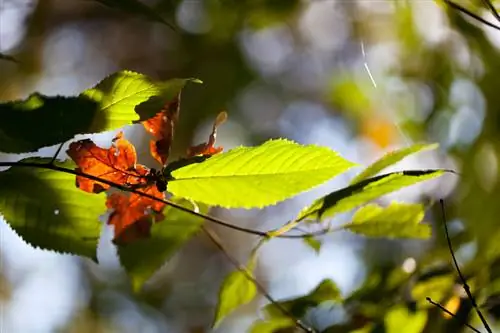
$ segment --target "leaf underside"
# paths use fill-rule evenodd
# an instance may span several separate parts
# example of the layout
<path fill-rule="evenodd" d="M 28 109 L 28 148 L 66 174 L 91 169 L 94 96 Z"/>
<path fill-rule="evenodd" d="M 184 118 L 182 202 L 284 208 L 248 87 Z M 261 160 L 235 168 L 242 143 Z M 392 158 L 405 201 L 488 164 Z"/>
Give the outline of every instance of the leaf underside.
<path fill-rule="evenodd" d="M 446 170 L 411 170 L 386 174 L 367 179 L 360 182 L 333 192 L 317 200 L 312 204 L 301 212 L 297 218 L 298 220 L 309 219 L 320 221 L 325 218 L 329 218 L 339 213 L 345 212 L 369 202 L 384 195 L 414 184 L 440 176 L 446 172 Z"/>
<path fill-rule="evenodd" d="M 169 182 L 169 191 L 178 196 L 215 206 L 220 206 L 228 208 L 256 208 L 274 204 L 320 184 L 356 165 L 346 160 L 330 149 L 313 145 L 303 146 L 288 140 L 279 139 L 268 141 L 260 146 L 254 147 L 240 147 L 223 154 L 216 155 L 201 163 L 191 165 L 175 170 L 171 175 L 176 179 Z"/>
<path fill-rule="evenodd" d="M 78 134 L 89 134 L 107 131 L 122 127 L 154 116 L 166 102 L 174 98 L 180 91 L 189 79 L 175 79 L 163 82 L 153 82 L 147 76 L 129 71 L 120 71 L 107 77 L 93 88 L 84 91 L 78 96 L 71 97 L 53 96 L 47 96 L 37 93 L 30 95 L 27 99 L 0 103 L 0 151 L 8 153 L 22 153 L 33 152 L 41 148 L 61 143 L 71 139 Z"/>
<path fill-rule="evenodd" d="M 74 175 L 51 170 L 29 167 L 14 167 L 0 173 L 0 212 L 16 233 L 32 246 L 47 250 L 84 256 L 96 261 L 96 250 L 101 228 L 98 217 L 103 213 L 105 205 L 105 194 L 96 195 L 84 192 L 76 188 Z M 43 158 L 30 158 L 22 161 L 33 163 L 48 163 L 51 159 Z M 70 168 L 74 167 L 73 163 L 68 161 L 56 165 Z"/>
<path fill-rule="evenodd" d="M 203 223 L 203 219 L 168 206 L 163 210 L 164 220 L 153 224 L 150 238 L 146 239 L 141 239 L 129 244 L 118 246 L 118 254 L 121 262 L 131 280 L 133 289 L 136 291 L 140 290 L 142 286 L 179 248 L 199 231 Z M 193 208 L 191 204 L 182 199 L 176 199 L 171 200 L 186 207 Z M 207 213 L 209 207 L 203 206 L 199 208 L 201 213 Z"/>

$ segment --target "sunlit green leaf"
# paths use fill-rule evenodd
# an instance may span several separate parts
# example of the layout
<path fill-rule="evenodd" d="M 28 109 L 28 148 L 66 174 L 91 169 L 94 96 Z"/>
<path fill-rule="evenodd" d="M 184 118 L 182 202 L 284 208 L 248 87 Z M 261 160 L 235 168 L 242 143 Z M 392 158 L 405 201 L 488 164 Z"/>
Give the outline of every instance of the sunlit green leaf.
<path fill-rule="evenodd" d="M 384 195 L 414 184 L 437 177 L 443 174 L 446 170 L 414 170 L 390 173 L 370 178 L 333 192 L 317 200 L 311 205 L 303 210 L 298 216 L 297 220 L 310 219 L 314 219 L 319 220 L 323 218 L 331 217 L 336 214 L 348 211 Z"/>
<path fill-rule="evenodd" d="M 268 141 L 259 147 L 239 147 L 228 152 L 214 156 L 201 163 L 191 165 L 175 170 L 171 175 L 176 179 L 169 182 L 169 190 L 176 195 L 211 205 L 220 206 L 228 208 L 248 208 L 261 207 L 274 204 L 320 184 L 345 171 L 355 165 L 328 148 L 311 145 L 303 146 L 291 141 L 282 139 Z"/>
<path fill-rule="evenodd" d="M 434 149 L 438 147 L 438 144 L 415 144 L 415 145 L 401 149 L 390 152 L 386 154 L 381 158 L 372 164 L 364 170 L 351 181 L 351 185 L 357 183 L 363 180 L 376 175 L 384 169 L 400 161 L 406 157 L 415 153 L 428 150 Z"/>
<path fill-rule="evenodd" d="M 128 244 L 118 246 L 118 253 L 120 260 L 132 282 L 133 289 L 138 291 L 147 280 L 187 241 L 199 231 L 203 223 L 203 219 L 171 207 L 167 205 L 163 212 L 165 219 L 152 225 L 151 237 L 147 239 L 140 239 Z M 174 200 L 174 202 L 181 204 L 188 208 L 193 209 L 193 205 L 185 200 L 179 199 Z M 206 213 L 208 210 L 208 206 L 198 207 L 201 213 Z"/>
<path fill-rule="evenodd" d="M 432 307 L 434 306 L 426 301 L 426 297 L 429 297 L 434 300 L 439 302 L 449 293 L 454 284 L 455 280 L 455 276 L 449 273 L 448 275 L 433 277 L 425 280 L 417 282 L 415 286 L 412 288 L 411 293 L 412 298 L 416 301 L 419 307 Z"/>
<path fill-rule="evenodd" d="M 219 292 L 218 302 L 215 313 L 213 327 L 217 327 L 223 319 L 239 307 L 252 301 L 255 297 L 257 293 L 257 289 L 253 281 L 249 280 L 245 273 L 240 270 L 238 270 L 231 273 L 224 279 Z M 248 273 L 252 274 L 256 263 L 256 259 L 253 255 L 246 267 Z"/>
<path fill-rule="evenodd" d="M 18 153 L 33 152 L 40 148 L 57 144 L 71 139 L 77 134 L 88 134 L 108 131 L 150 118 L 160 111 L 164 104 L 176 97 L 189 79 L 175 79 L 163 82 L 154 82 L 144 75 L 128 71 L 121 71 L 107 77 L 93 88 L 86 90 L 76 97 L 46 96 L 34 93 L 25 100 L 12 101 L 0 104 L 0 151 L 10 153 Z"/>
<path fill-rule="evenodd" d="M 17 234 L 34 247 L 88 257 L 96 261 L 96 250 L 101 227 L 98 217 L 105 212 L 105 194 L 92 194 L 82 191 L 75 186 L 75 176 L 63 172 L 33 167 L 13 167 L 0 173 L 0 213 Z M 47 164 L 51 159 L 46 158 L 29 158 L 21 161 L 25 163 Z M 57 166 L 73 169 L 75 165 L 70 161 L 62 163 L 56 162 Z"/>
<path fill-rule="evenodd" d="M 418 311 L 414 313 L 410 312 L 406 307 L 401 306 L 397 306 L 387 313 L 384 320 L 385 324 L 385 328 L 387 333 L 400 333 L 402 330 L 406 333 L 420 333 L 425 326 L 427 319 L 427 311 Z"/>
<path fill-rule="evenodd" d="M 319 305 L 324 302 L 331 301 L 341 301 L 341 295 L 340 291 L 334 282 L 330 279 L 322 280 L 319 285 L 307 295 L 301 297 L 279 302 L 280 305 L 295 317 L 299 318 L 303 317 L 308 310 Z M 275 304 L 269 304 L 263 309 L 270 318 L 278 317 L 282 317 L 284 316 L 283 312 Z"/>
<path fill-rule="evenodd" d="M 285 317 L 279 317 L 266 320 L 262 320 L 257 321 L 253 324 L 249 330 L 249 333 L 268 333 L 283 332 L 282 330 L 286 328 L 292 328 L 297 327 L 295 323 L 292 319 Z"/>
<path fill-rule="evenodd" d="M 369 204 L 359 209 L 354 215 L 351 223 L 345 224 L 343 228 L 351 231 L 357 233 L 372 237 L 403 238 L 428 238 L 431 233 L 431 228 L 429 225 L 420 223 L 424 216 L 424 207 L 419 204 L 392 203 L 387 207 L 383 208 L 375 204 Z"/>

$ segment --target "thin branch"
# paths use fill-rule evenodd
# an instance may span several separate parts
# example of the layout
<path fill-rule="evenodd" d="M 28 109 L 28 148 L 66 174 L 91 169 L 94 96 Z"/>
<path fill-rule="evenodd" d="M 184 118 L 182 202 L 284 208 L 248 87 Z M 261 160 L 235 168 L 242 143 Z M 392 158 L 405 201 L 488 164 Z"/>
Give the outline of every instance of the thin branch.
<path fill-rule="evenodd" d="M 448 231 L 444 203 L 443 199 L 440 199 L 440 204 L 442 212 L 442 216 L 444 228 L 449 250 L 451 254 L 454 264 L 465 291 L 471 303 L 479 317 L 484 327 L 488 333 L 492 333 L 492 331 L 483 315 L 478 306 L 475 299 L 470 291 L 470 287 L 467 283 L 466 279 L 462 273 L 457 262 L 452 246 Z"/>
<path fill-rule="evenodd" d="M 490 0 L 483 0 L 483 2 L 485 5 L 490 11 L 496 19 L 496 20 L 500 22 L 500 16 L 496 9 L 495 8 Z"/>
<path fill-rule="evenodd" d="M 245 275 L 246 278 L 254 284 L 259 292 L 275 306 L 286 316 L 295 322 L 296 326 L 300 328 L 304 331 L 310 333 L 315 333 L 316 331 L 312 328 L 307 326 L 300 320 L 296 318 L 285 308 L 278 302 L 268 293 L 263 285 L 254 278 L 252 273 L 234 257 L 227 251 L 217 235 L 212 231 L 203 226 L 202 225 L 202 230 L 231 263 L 234 266 L 241 272 Z"/>
<path fill-rule="evenodd" d="M 181 205 L 166 199 L 161 199 L 147 193 L 142 192 L 136 189 L 121 185 L 108 180 L 79 171 L 62 167 L 48 163 L 42 164 L 40 163 L 24 162 L 17 161 L 19 162 L 0 162 L 0 167 L 28 167 L 52 170 L 80 176 L 99 182 L 106 184 L 117 189 L 141 195 L 155 201 L 160 202 L 187 213 L 207 220 L 211 222 L 231 229 L 265 238 L 270 238 L 268 232 L 260 231 L 252 229 L 246 228 L 231 224 L 215 217 L 194 211 Z M 296 235 L 280 235 L 275 238 L 286 238 L 290 239 L 295 238 L 304 238 L 319 235 L 319 233 L 310 233 L 312 234 Z"/>
<path fill-rule="evenodd" d="M 48 163 L 52 165 L 54 164 L 56 159 L 57 159 L 57 157 L 61 150 L 64 144 L 64 142 L 62 142 L 59 146 L 57 150 L 52 158 L 52 160 Z"/>
<path fill-rule="evenodd" d="M 426 297 L 426 300 L 431 304 L 437 307 L 441 310 L 449 315 L 456 320 L 458 320 L 455 314 L 454 314 L 447 309 L 445 307 L 438 303 L 433 301 L 430 297 Z M 480 331 L 471 325 L 466 322 L 462 322 L 464 325 L 472 330 L 477 333 L 481 333 Z"/>
<path fill-rule="evenodd" d="M 500 30 L 500 26 L 498 26 L 484 19 L 480 16 L 457 4 L 449 0 L 444 0 L 444 2 L 452 8 L 457 10 L 480 22 L 484 24 L 497 30 Z"/>

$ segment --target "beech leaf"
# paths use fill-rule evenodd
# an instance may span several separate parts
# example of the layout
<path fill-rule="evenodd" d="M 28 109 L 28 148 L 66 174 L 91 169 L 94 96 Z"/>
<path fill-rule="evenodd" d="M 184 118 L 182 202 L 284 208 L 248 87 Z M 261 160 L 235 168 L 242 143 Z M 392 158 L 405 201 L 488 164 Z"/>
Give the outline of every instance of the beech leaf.
<path fill-rule="evenodd" d="M 168 187 L 169 191 L 178 196 L 187 198 L 210 205 L 231 208 L 255 208 L 274 204 L 320 184 L 345 171 L 355 165 L 328 148 L 311 145 L 304 146 L 285 139 L 269 140 L 258 147 L 239 147 L 228 152 L 215 155 L 200 163 L 188 165 L 172 172 L 173 179 L 169 182 Z"/>
<path fill-rule="evenodd" d="M 57 171 L 32 167 L 12 167 L 0 173 L 0 212 L 15 232 L 31 245 L 38 248 L 88 257 L 97 262 L 96 250 L 101 228 L 98 217 L 102 214 L 106 198 L 104 193 L 100 194 L 92 194 L 82 191 L 75 186 L 75 179 L 73 175 Z M 21 161 L 27 163 L 35 163 L 46 164 L 51 160 L 48 158 L 29 158 Z M 71 168 L 75 166 L 71 161 L 61 162 L 56 162 L 57 166 Z"/>

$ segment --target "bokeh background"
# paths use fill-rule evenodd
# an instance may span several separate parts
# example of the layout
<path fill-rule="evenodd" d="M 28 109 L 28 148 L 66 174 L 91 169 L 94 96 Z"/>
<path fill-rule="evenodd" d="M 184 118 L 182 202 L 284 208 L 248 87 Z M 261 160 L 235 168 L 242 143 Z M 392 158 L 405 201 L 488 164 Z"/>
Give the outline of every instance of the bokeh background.
<path fill-rule="evenodd" d="M 307 322 L 320 330 L 335 324 L 339 332 L 372 332 L 442 332 L 459 332 L 464 326 L 444 318 L 441 312 L 425 302 L 425 295 L 461 308 L 457 315 L 479 325 L 457 286 L 442 228 L 442 218 L 434 200 L 444 198 L 457 256 L 471 280 L 471 284 L 494 327 L 497 310 L 494 300 L 500 286 L 495 265 L 500 256 L 498 159 L 500 152 L 500 32 L 469 19 L 440 1 L 422 0 L 239 0 L 142 0 L 175 26 L 175 30 L 135 13 L 127 13 L 91 0 L 0 0 L 0 52 L 14 56 L 20 63 L 0 61 L 0 100 L 22 99 L 35 91 L 50 95 L 75 95 L 118 69 L 132 69 L 158 79 L 193 76 L 202 80 L 204 85 L 190 85 L 183 91 L 181 117 L 176 131 L 174 154 L 180 154 L 190 145 L 204 141 L 219 110 L 228 110 L 230 120 L 219 129 L 218 143 L 229 149 L 238 145 L 257 145 L 270 138 L 287 137 L 303 144 L 313 143 L 330 147 L 346 158 L 366 166 L 387 151 L 419 142 L 439 142 L 441 148 L 406 159 L 390 170 L 448 168 L 459 172 L 384 197 L 380 202 L 387 204 L 392 200 L 428 203 L 426 220 L 436 228 L 430 241 L 369 239 L 342 232 L 322 237 L 323 246 L 318 254 L 300 240 L 274 240 L 261 249 L 256 275 L 274 297 L 280 299 L 302 295 L 313 289 L 324 277 L 333 279 L 350 302 L 343 306 L 323 306 L 307 314 Z M 234 269 L 203 234 L 189 241 L 150 281 L 141 295 L 133 295 L 110 241 L 113 232 L 104 227 L 98 254 L 99 266 L 85 259 L 49 253 L 27 245 L 0 219 L 0 333 L 63 332 L 209 332 L 219 286 L 225 275 Z M 346 184 L 359 168 L 286 202 L 261 210 L 218 210 L 211 212 L 233 223 L 265 231 L 278 226 L 293 217 L 315 198 Z M 258 310 L 267 302 L 261 297 L 229 316 L 215 332 L 244 332 L 261 315 Z M 233 255 L 244 263 L 256 241 L 255 237 L 211 225 Z M 146 133 L 140 126 L 127 128 L 126 135 L 137 146 L 140 163 L 151 164 Z M 458 2 L 492 22 L 495 18 L 477 1 Z M 115 132 L 94 136 L 97 144 L 107 146 Z M 348 213 L 332 221 L 333 225 L 350 220 Z M 0 154 L 0 160 L 19 160 L 20 156 Z M 39 154 L 50 156 L 55 148 L 42 149 Z"/>

